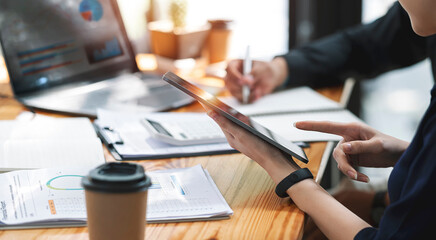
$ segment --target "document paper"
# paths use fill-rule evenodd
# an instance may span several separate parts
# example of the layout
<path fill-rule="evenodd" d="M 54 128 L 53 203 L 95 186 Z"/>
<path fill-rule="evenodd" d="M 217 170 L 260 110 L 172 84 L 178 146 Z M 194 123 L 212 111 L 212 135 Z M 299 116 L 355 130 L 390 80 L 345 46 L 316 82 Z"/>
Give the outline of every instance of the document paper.
<path fill-rule="evenodd" d="M 305 142 L 328 141 L 340 141 L 343 137 L 336 135 L 323 133 L 321 132 L 299 130 L 292 125 L 298 121 L 330 121 L 346 123 L 353 122 L 363 122 L 360 119 L 347 110 L 342 107 L 336 102 L 327 98 L 308 87 L 299 87 L 291 89 L 277 92 L 265 96 L 251 104 L 241 104 L 235 97 L 229 97 L 221 98 L 221 100 L 234 108 L 238 111 L 246 115 L 251 116 L 253 120 L 274 132 L 280 132 L 282 137 L 290 141 L 296 142 L 301 141 Z"/>
<path fill-rule="evenodd" d="M 54 167 L 86 167 L 90 169 L 104 163 L 105 161 L 102 144 L 97 136 L 90 120 L 86 118 L 47 118 L 36 118 L 32 120 L 8 120 L 0 121 L 0 171 L 6 171 Z"/>
<path fill-rule="evenodd" d="M 81 179 L 88 174 L 89 169 L 79 168 L 70 168 L 68 169 L 46 169 L 14 171 L 0 174 L 0 229 L 72 226 L 82 226 L 86 224 L 86 207 L 84 190 L 81 185 Z M 204 220 L 227 217 L 233 213 L 208 173 L 200 165 L 189 168 L 164 170 L 146 173 L 152 180 L 152 185 L 148 192 L 147 222 L 161 222 L 195 220 L 200 219 Z"/>
<path fill-rule="evenodd" d="M 243 114 L 248 116 L 267 115 L 272 115 L 295 112 L 305 112 L 312 111 L 312 112 L 329 109 L 337 109 L 341 108 L 338 103 L 325 97 L 317 92 L 308 87 L 300 87 L 277 92 L 264 96 L 258 100 L 250 104 L 241 104 L 235 97 L 224 97 L 219 99 Z"/>

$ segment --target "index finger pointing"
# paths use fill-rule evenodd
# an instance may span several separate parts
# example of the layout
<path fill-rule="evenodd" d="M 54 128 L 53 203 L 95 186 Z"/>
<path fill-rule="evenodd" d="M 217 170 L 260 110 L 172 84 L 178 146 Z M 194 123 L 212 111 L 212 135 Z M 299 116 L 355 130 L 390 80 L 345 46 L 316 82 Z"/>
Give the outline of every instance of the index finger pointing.
<path fill-rule="evenodd" d="M 315 131 L 316 131 L 333 134 L 343 136 L 347 133 L 348 127 L 346 123 L 342 123 L 326 121 L 301 121 L 295 123 L 295 127 L 302 130 Z"/>

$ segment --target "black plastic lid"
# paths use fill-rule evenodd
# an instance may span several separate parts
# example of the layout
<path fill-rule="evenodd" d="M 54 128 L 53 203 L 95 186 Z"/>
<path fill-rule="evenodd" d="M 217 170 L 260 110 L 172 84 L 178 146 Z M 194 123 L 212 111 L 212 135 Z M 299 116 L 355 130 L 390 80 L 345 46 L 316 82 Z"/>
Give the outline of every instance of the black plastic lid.
<path fill-rule="evenodd" d="M 140 165 L 129 163 L 121 163 L 112 162 L 101 165 L 90 171 L 87 177 L 82 178 L 82 186 L 87 190 L 102 192 L 113 193 L 119 193 L 138 192 L 147 190 L 151 185 L 151 180 L 144 172 L 144 168 Z"/>

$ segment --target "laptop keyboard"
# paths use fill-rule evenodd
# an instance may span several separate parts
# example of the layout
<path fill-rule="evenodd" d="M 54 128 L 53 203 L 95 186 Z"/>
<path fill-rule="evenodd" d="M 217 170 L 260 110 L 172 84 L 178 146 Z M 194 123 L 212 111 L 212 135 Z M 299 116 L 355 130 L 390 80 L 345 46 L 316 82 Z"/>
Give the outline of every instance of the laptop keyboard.
<path fill-rule="evenodd" d="M 163 86 L 155 87 L 149 90 L 151 93 L 145 96 L 139 97 L 135 99 L 128 100 L 128 102 L 137 102 L 138 105 L 142 105 L 154 108 L 159 108 L 163 107 L 168 109 L 173 107 L 177 107 L 188 103 L 192 101 L 192 98 L 191 98 L 182 92 L 169 85 L 165 85 Z M 99 107 L 103 106 L 107 104 L 111 98 L 113 92 L 109 89 L 105 89 L 96 91 L 86 96 L 86 107 Z"/>
<path fill-rule="evenodd" d="M 52 109 L 58 111 L 77 113 L 95 116 L 98 108 L 114 107 L 119 109 L 121 103 L 127 106 L 132 106 L 136 105 L 143 106 L 152 111 L 162 111 L 180 107 L 188 104 L 194 101 L 191 97 L 187 95 L 165 82 L 160 80 L 155 82 L 150 81 L 144 86 L 135 81 L 130 81 L 125 80 L 105 85 L 101 82 L 90 85 L 82 89 L 82 85 L 77 91 L 77 88 L 68 88 L 64 91 L 54 91 L 50 94 L 31 97 L 24 99 L 28 105 L 38 107 L 44 109 Z M 147 89 L 142 95 L 140 87 L 146 87 Z M 91 92 L 86 88 L 91 86 Z"/>

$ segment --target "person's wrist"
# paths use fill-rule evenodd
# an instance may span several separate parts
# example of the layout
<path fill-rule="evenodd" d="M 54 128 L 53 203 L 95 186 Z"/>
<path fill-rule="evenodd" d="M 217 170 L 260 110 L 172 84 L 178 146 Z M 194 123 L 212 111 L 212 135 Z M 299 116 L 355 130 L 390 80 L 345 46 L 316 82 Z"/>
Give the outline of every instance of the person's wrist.
<path fill-rule="evenodd" d="M 270 176 L 274 182 L 276 184 L 277 184 L 281 181 L 287 176 L 291 173 L 301 168 L 294 162 L 294 163 L 289 162 L 289 160 L 281 154 L 276 154 L 278 155 L 269 155 L 269 157 L 263 160 L 259 161 L 257 161 L 265 170 Z"/>
<path fill-rule="evenodd" d="M 301 168 L 293 172 L 287 176 L 277 184 L 275 191 L 278 196 L 282 198 L 287 197 L 288 195 L 288 191 L 296 184 L 306 179 L 313 179 L 313 175 L 312 174 L 308 168 Z"/>
<path fill-rule="evenodd" d="M 383 146 L 384 151 L 390 152 L 390 156 L 386 158 L 389 162 L 389 166 L 391 167 L 395 166 L 395 165 L 400 158 L 407 149 L 409 145 L 409 142 L 383 134 L 382 137 L 385 140 Z"/>
<path fill-rule="evenodd" d="M 288 69 L 286 60 L 282 57 L 276 57 L 271 61 L 271 65 L 275 74 L 274 74 L 276 77 L 276 87 L 281 86 L 285 81 L 288 75 Z"/>

